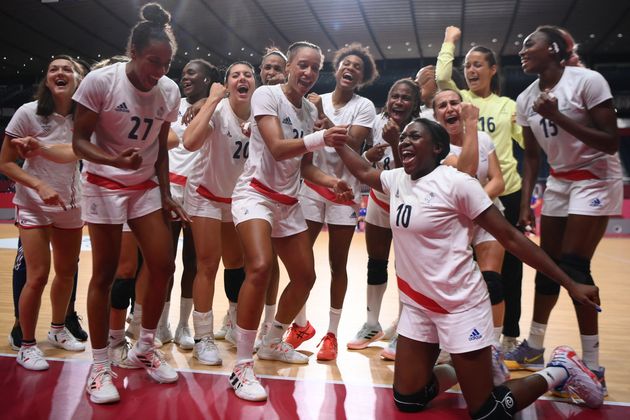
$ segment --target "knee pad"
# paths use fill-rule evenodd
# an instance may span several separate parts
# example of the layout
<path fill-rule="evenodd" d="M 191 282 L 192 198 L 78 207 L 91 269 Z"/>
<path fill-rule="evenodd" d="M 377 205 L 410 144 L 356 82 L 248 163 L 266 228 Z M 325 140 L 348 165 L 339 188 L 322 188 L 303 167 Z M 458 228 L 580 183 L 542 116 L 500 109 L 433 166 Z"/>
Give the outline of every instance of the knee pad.
<path fill-rule="evenodd" d="M 425 408 L 428 403 L 438 395 L 439 389 L 436 377 L 433 375 L 429 383 L 422 389 L 414 394 L 404 395 L 398 392 L 395 388 L 393 389 L 394 397 L 394 401 L 398 409 L 403 412 L 418 412 Z"/>
<path fill-rule="evenodd" d="M 494 305 L 501 303 L 504 299 L 503 283 L 501 274 L 497 272 L 491 271 L 483 271 L 482 274 L 487 286 L 490 298 L 491 304 Z"/>
<path fill-rule="evenodd" d="M 369 285 L 378 285 L 387 283 L 387 279 L 388 275 L 387 270 L 388 264 L 388 260 L 381 260 L 369 258 L 367 268 L 367 281 Z"/>
<path fill-rule="evenodd" d="M 128 307 L 133 293 L 134 287 L 134 283 L 133 279 L 126 279 L 116 278 L 112 286 L 111 291 L 111 304 L 112 308 L 122 310 L 126 310 Z"/>
<path fill-rule="evenodd" d="M 575 282 L 588 285 L 595 285 L 594 280 L 591 275 L 590 268 L 590 260 L 583 257 L 572 254 L 565 254 L 561 256 L 559 265 L 568 276 L 572 278 Z M 574 305 L 580 305 L 578 301 L 573 300 Z"/>
<path fill-rule="evenodd" d="M 471 413 L 472 419 L 499 420 L 508 419 L 512 419 L 517 410 L 516 405 L 516 401 L 510 389 L 506 385 L 501 385 L 494 388 L 491 394 L 481 408 L 475 413 Z"/>
<path fill-rule="evenodd" d="M 224 286 L 227 298 L 231 302 L 237 302 L 239 293 L 242 285 L 245 279 L 245 271 L 243 267 L 233 269 L 224 269 Z"/>
<path fill-rule="evenodd" d="M 535 281 L 535 290 L 538 294 L 550 296 L 555 296 L 559 295 L 560 291 L 560 285 L 544 274 L 540 272 L 536 272 Z"/>

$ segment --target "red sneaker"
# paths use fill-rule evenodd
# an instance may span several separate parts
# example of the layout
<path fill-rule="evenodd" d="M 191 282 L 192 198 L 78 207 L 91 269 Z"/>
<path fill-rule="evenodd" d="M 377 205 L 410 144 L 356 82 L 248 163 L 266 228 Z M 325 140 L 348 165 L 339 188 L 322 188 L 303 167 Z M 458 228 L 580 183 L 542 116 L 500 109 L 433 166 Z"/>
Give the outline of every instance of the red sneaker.
<path fill-rule="evenodd" d="M 338 353 L 338 349 L 337 340 L 334 334 L 329 331 L 322 339 L 318 345 L 319 346 L 321 345 L 320 349 L 317 355 L 317 360 L 324 361 L 328 361 L 335 360 Z"/>
<path fill-rule="evenodd" d="M 288 329 L 286 337 L 284 341 L 289 344 L 296 350 L 304 341 L 310 340 L 314 336 L 316 332 L 313 326 L 308 321 L 305 327 L 301 327 L 293 323 L 291 327 Z"/>

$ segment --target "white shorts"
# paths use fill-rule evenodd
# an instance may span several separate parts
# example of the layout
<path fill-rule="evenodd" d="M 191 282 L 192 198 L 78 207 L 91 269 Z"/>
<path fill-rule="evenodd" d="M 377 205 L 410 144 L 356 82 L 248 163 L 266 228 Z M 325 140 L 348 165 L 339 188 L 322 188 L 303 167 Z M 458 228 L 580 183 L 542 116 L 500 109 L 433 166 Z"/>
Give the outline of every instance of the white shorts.
<path fill-rule="evenodd" d="M 132 231 L 130 227 L 126 221 L 124 224 L 123 222 L 122 232 L 124 232 L 131 233 Z"/>
<path fill-rule="evenodd" d="M 62 229 L 79 229 L 83 227 L 84 223 L 81 217 L 81 208 L 71 208 L 65 211 L 60 208 L 61 211 L 55 212 L 38 209 L 26 208 L 17 206 L 16 209 L 16 223 L 20 228 L 29 229 L 51 227 Z"/>
<path fill-rule="evenodd" d="M 368 199 L 367 210 L 365 221 L 366 223 L 388 229 L 391 229 L 390 220 L 390 215 L 389 211 L 384 208 L 385 206 L 389 207 L 389 203 L 382 201 L 377 197 L 375 201 L 372 191 Z"/>
<path fill-rule="evenodd" d="M 196 192 L 189 186 L 185 189 L 184 198 L 184 209 L 189 216 L 202 217 L 218 220 L 222 222 L 232 222 L 233 220 L 231 208 L 231 204 L 211 200 L 202 196 Z"/>
<path fill-rule="evenodd" d="M 351 206 L 342 204 L 338 204 L 325 200 L 318 200 L 301 194 L 300 202 L 305 220 L 334 225 L 349 226 L 355 226 L 357 223 L 357 218 L 359 205 Z"/>
<path fill-rule="evenodd" d="M 570 214 L 593 216 L 617 216 L 621 214 L 623 198 L 623 183 L 621 179 L 613 180 L 603 180 L 597 179 L 576 181 L 564 180 L 549 176 L 543 196 L 542 215 L 553 217 L 566 217 Z"/>
<path fill-rule="evenodd" d="M 427 343 L 439 343 L 441 349 L 449 353 L 458 354 L 478 350 L 493 344 L 493 326 L 491 305 L 488 297 L 478 305 L 466 311 L 450 314 L 446 314 L 434 312 L 404 303 L 398 325 L 397 332 L 401 335 L 414 340 Z"/>
<path fill-rule="evenodd" d="M 275 238 L 279 238 L 291 236 L 307 230 L 307 226 L 299 203 L 289 205 L 280 203 L 269 198 L 259 193 L 252 188 L 248 187 L 241 190 L 232 197 L 232 214 L 235 226 L 248 220 L 257 219 L 263 219 L 270 223 L 272 230 L 271 236 Z"/>
<path fill-rule="evenodd" d="M 170 189 L 171 195 L 174 201 L 175 201 L 183 207 L 184 201 L 185 186 L 184 186 L 170 182 Z"/>
<path fill-rule="evenodd" d="M 157 187 L 145 190 L 135 190 L 127 191 L 121 190 L 115 195 L 111 194 L 111 191 L 104 188 L 93 185 L 91 189 L 102 188 L 108 194 L 98 195 L 83 195 L 83 218 L 87 223 L 102 224 L 122 224 L 128 221 L 126 220 L 138 218 L 144 216 L 162 208 L 161 196 L 160 189 Z"/>
<path fill-rule="evenodd" d="M 493 241 L 497 241 L 493 236 L 478 225 L 474 224 L 473 226 L 473 230 L 472 245 L 473 247 L 479 244 L 486 242 Z"/>

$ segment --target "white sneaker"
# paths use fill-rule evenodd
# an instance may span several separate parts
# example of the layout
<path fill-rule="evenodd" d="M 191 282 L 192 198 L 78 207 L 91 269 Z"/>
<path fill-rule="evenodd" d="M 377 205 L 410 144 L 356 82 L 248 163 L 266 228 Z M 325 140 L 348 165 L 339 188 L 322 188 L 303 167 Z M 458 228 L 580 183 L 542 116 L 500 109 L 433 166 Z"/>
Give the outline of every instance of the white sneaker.
<path fill-rule="evenodd" d="M 268 342 L 266 337 L 262 339 L 262 343 L 257 353 L 258 357 L 263 360 L 275 360 L 293 364 L 307 364 L 309 360 L 309 357 L 295 350 L 291 345 L 280 339 L 276 339 L 272 342 Z"/>
<path fill-rule="evenodd" d="M 182 327 L 181 325 L 177 327 L 175 334 L 174 341 L 181 349 L 185 350 L 189 350 L 193 349 L 195 343 L 191 333 L 190 329 L 187 325 Z"/>
<path fill-rule="evenodd" d="M 236 396 L 242 399 L 250 401 L 263 401 L 267 399 L 267 393 L 264 388 L 260 383 L 254 372 L 253 366 L 254 362 L 250 359 L 235 365 L 232 373 L 229 378 L 230 383 L 234 390 Z"/>
<path fill-rule="evenodd" d="M 197 359 L 201 363 L 205 365 L 217 366 L 222 364 L 222 360 L 220 356 L 219 351 L 212 337 L 208 336 L 204 337 L 198 342 L 194 344 L 193 353 L 193 357 Z"/>
<path fill-rule="evenodd" d="M 145 369 L 151 378 L 160 383 L 171 383 L 178 380 L 178 372 L 170 366 L 164 359 L 164 354 L 156 349 L 152 349 L 146 353 L 140 353 L 137 349 L 137 345 L 128 352 L 128 359 L 134 366 L 145 368 Z"/>
<path fill-rule="evenodd" d="M 381 358 L 385 360 L 395 361 L 396 357 L 396 350 L 398 334 L 394 334 L 387 347 L 382 350 L 380 354 Z"/>
<path fill-rule="evenodd" d="M 369 344 L 378 340 L 385 336 L 379 323 L 375 326 L 369 326 L 366 322 L 356 335 L 355 338 L 347 343 L 347 348 L 353 350 L 359 350 L 367 348 Z"/>
<path fill-rule="evenodd" d="M 110 366 L 102 367 L 97 367 L 93 365 L 87 380 L 86 391 L 90 396 L 91 401 L 98 404 L 102 404 L 116 402 L 120 400 L 120 396 L 111 378 L 118 376 L 112 371 Z"/>
<path fill-rule="evenodd" d="M 54 347 L 61 348 L 68 351 L 85 351 L 85 344 L 78 341 L 65 327 L 57 333 L 52 330 L 48 331 L 48 342 L 54 346 Z"/>
<path fill-rule="evenodd" d="M 225 336 L 225 340 L 235 346 L 237 345 L 236 336 L 236 330 L 230 325 L 227 329 Z"/>
<path fill-rule="evenodd" d="M 262 344 L 263 337 L 265 337 L 270 330 L 273 323 L 269 322 L 263 322 L 259 328 L 259 331 L 257 337 L 255 341 L 254 350 L 256 353 Z"/>
<path fill-rule="evenodd" d="M 399 319 L 397 317 L 383 332 L 384 336 L 380 339 L 387 341 L 396 338 L 397 334 L 397 328 Z"/>
<path fill-rule="evenodd" d="M 451 354 L 447 352 L 441 349 L 440 348 L 440 352 L 436 361 L 436 365 L 445 364 L 452 364 L 452 360 L 450 355 Z"/>
<path fill-rule="evenodd" d="M 225 339 L 228 329 L 232 327 L 230 318 L 229 317 L 229 311 L 223 318 L 221 327 L 218 331 L 214 333 L 214 338 L 218 340 L 222 340 Z"/>
<path fill-rule="evenodd" d="M 137 321 L 137 322 L 132 319 L 127 328 L 125 332 L 125 335 L 130 338 L 134 340 L 138 340 L 139 336 L 141 325 L 140 321 Z"/>
<path fill-rule="evenodd" d="M 155 338 L 159 340 L 162 344 L 163 345 L 173 341 L 173 337 L 172 333 L 170 329 L 170 323 L 167 323 L 162 325 L 158 325 Z"/>
<path fill-rule="evenodd" d="M 507 367 L 504 362 L 504 354 L 498 349 L 494 346 L 491 346 L 492 356 L 492 366 L 493 380 L 494 386 L 498 386 L 504 383 L 510 379 L 510 373 Z"/>
<path fill-rule="evenodd" d="M 29 370 L 33 370 L 37 371 L 46 370 L 49 368 L 48 362 L 44 359 L 43 354 L 39 348 L 35 345 L 33 346 L 22 346 L 19 351 L 16 360 L 18 364 Z"/>
<path fill-rule="evenodd" d="M 132 347 L 131 343 L 128 338 L 125 337 L 122 341 L 112 347 L 111 343 L 108 349 L 108 355 L 112 365 L 128 369 L 140 368 L 128 360 L 128 354 Z"/>

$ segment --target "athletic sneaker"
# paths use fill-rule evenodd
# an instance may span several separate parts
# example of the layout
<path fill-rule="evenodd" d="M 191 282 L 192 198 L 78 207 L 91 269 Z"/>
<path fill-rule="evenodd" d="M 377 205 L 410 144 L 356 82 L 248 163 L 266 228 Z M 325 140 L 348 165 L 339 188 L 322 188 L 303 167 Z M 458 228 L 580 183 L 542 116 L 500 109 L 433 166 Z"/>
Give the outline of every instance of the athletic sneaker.
<path fill-rule="evenodd" d="M 256 376 L 253 367 L 254 361 L 250 359 L 236 364 L 229 378 L 229 381 L 235 392 L 236 396 L 242 399 L 250 401 L 263 401 L 267 399 L 267 393 Z"/>
<path fill-rule="evenodd" d="M 491 346 L 492 356 L 492 368 L 493 380 L 494 386 L 498 386 L 504 383 L 510 379 L 510 373 L 504 362 L 504 354 L 498 349 L 494 346 Z"/>
<path fill-rule="evenodd" d="M 516 349 L 521 343 L 516 337 L 512 337 L 506 336 L 504 334 L 501 344 L 503 353 L 506 354 Z"/>
<path fill-rule="evenodd" d="M 19 351 L 22 344 L 22 331 L 20 326 L 19 324 L 14 326 L 13 327 L 8 337 L 10 348 L 15 351 Z"/>
<path fill-rule="evenodd" d="M 132 347 L 131 343 L 128 338 L 125 337 L 122 341 L 114 345 L 109 344 L 108 353 L 109 359 L 112 365 L 128 369 L 140 368 L 128 360 L 128 354 Z"/>
<path fill-rule="evenodd" d="M 596 377 L 599 382 L 602 386 L 603 397 L 607 397 L 608 395 L 607 388 L 605 378 L 605 367 L 601 367 L 596 370 L 590 370 Z M 570 395 L 559 387 L 552 389 L 551 393 L 556 396 L 562 398 L 570 398 Z"/>
<path fill-rule="evenodd" d="M 156 333 L 155 338 L 157 338 L 162 344 L 163 345 L 173 341 L 173 336 L 170 327 L 170 323 L 165 323 L 167 324 L 158 325 L 158 327 Z"/>
<path fill-rule="evenodd" d="M 535 349 L 531 348 L 526 339 L 520 345 L 510 352 L 505 354 L 505 364 L 509 370 L 524 370 L 522 369 L 537 371 L 543 369 L 544 365 L 544 349 Z"/>
<path fill-rule="evenodd" d="M 317 360 L 324 361 L 331 361 L 337 359 L 338 349 L 337 338 L 332 332 L 328 332 L 322 339 L 318 345 L 318 347 L 321 346 L 317 354 Z"/>
<path fill-rule="evenodd" d="M 152 349 L 146 353 L 142 353 L 138 352 L 137 345 L 128 352 L 128 359 L 134 366 L 145 368 L 145 369 L 151 378 L 160 383 L 171 383 L 177 381 L 178 377 L 177 371 L 170 366 L 164 359 L 164 354 L 156 349 Z"/>
<path fill-rule="evenodd" d="M 80 323 L 82 319 L 77 313 L 76 311 L 75 311 L 65 317 L 65 326 L 72 335 L 78 340 L 82 342 L 87 341 L 88 335 L 86 331 L 82 327 Z"/>
<path fill-rule="evenodd" d="M 452 364 L 452 359 L 450 353 L 447 352 L 440 348 L 440 352 L 438 356 L 436 361 L 436 365 L 445 364 Z"/>
<path fill-rule="evenodd" d="M 199 342 L 194 343 L 193 353 L 193 357 L 197 359 L 201 364 L 215 366 L 222 364 L 222 360 L 220 356 L 219 350 L 216 345 L 213 338 L 208 336 L 204 336 Z"/>
<path fill-rule="evenodd" d="M 224 340 L 227 333 L 228 329 L 232 327 L 231 322 L 228 311 L 225 316 L 223 318 L 221 327 L 218 331 L 214 333 L 214 338 L 218 340 Z"/>
<path fill-rule="evenodd" d="M 139 336 L 141 325 L 140 321 L 136 321 L 132 319 L 130 323 L 129 321 L 129 324 L 125 332 L 125 335 L 131 339 L 136 340 L 140 337 Z"/>
<path fill-rule="evenodd" d="M 195 343 L 191 333 L 190 329 L 187 325 L 182 327 L 181 325 L 177 327 L 175 334 L 174 341 L 181 349 L 185 350 L 189 350 L 193 349 Z"/>
<path fill-rule="evenodd" d="M 85 351 L 85 344 L 80 342 L 70 333 L 66 327 L 65 327 L 58 332 L 54 332 L 52 329 L 48 333 L 48 342 L 54 346 L 54 347 L 61 348 L 68 351 Z"/>
<path fill-rule="evenodd" d="M 383 332 L 384 334 L 382 338 L 382 340 L 388 341 L 393 339 L 396 338 L 397 334 L 397 328 L 399 319 L 397 317 Z"/>
<path fill-rule="evenodd" d="M 366 322 L 360 330 L 356 335 L 354 339 L 347 343 L 347 348 L 354 350 L 359 350 L 367 348 L 369 344 L 378 340 L 385 336 L 379 323 L 375 326 L 369 326 Z"/>
<path fill-rule="evenodd" d="M 225 336 L 225 340 L 235 346 L 237 345 L 236 340 L 236 329 L 234 328 L 230 325 L 227 329 Z"/>
<path fill-rule="evenodd" d="M 257 337 L 255 341 L 254 350 L 254 352 L 257 352 L 262 342 L 263 337 L 265 337 L 270 330 L 273 323 L 269 322 L 263 322 L 259 328 Z"/>
<path fill-rule="evenodd" d="M 48 363 L 43 356 L 43 354 L 39 348 L 35 345 L 31 346 L 22 346 L 19 351 L 16 360 L 18 364 L 29 370 L 36 370 L 34 371 L 46 370 L 50 367 Z"/>
<path fill-rule="evenodd" d="M 602 386 L 595 374 L 589 370 L 577 356 L 574 350 L 568 346 L 560 346 L 555 349 L 552 354 L 552 359 L 547 365 L 547 367 L 561 367 L 565 369 L 570 377 L 561 385 L 557 388 L 568 393 L 572 401 L 577 403 L 582 402 L 587 406 L 591 408 L 597 408 L 603 404 L 604 395 Z"/>
<path fill-rule="evenodd" d="M 314 328 L 308 320 L 306 326 L 301 327 L 294 323 L 291 326 L 288 330 L 284 339 L 286 343 L 290 344 L 296 350 L 303 342 L 308 340 L 314 337 L 316 332 Z"/>
<path fill-rule="evenodd" d="M 308 364 L 309 357 L 296 351 L 292 345 L 279 339 L 276 339 L 270 342 L 267 342 L 267 337 L 263 338 L 261 346 L 257 353 L 258 357 L 263 360 L 275 360 L 293 364 Z"/>
<path fill-rule="evenodd" d="M 103 366 L 97 367 L 93 365 L 87 380 L 86 391 L 90 396 L 91 401 L 98 404 L 102 404 L 116 402 L 120 400 L 120 396 L 112 380 L 113 377 L 117 377 L 117 375 L 112 371 L 110 366 Z"/>
<path fill-rule="evenodd" d="M 397 344 L 398 334 L 395 334 L 393 338 L 390 341 L 387 347 L 382 350 L 380 354 L 380 357 L 385 360 L 395 361 L 396 355 L 396 348 Z"/>

